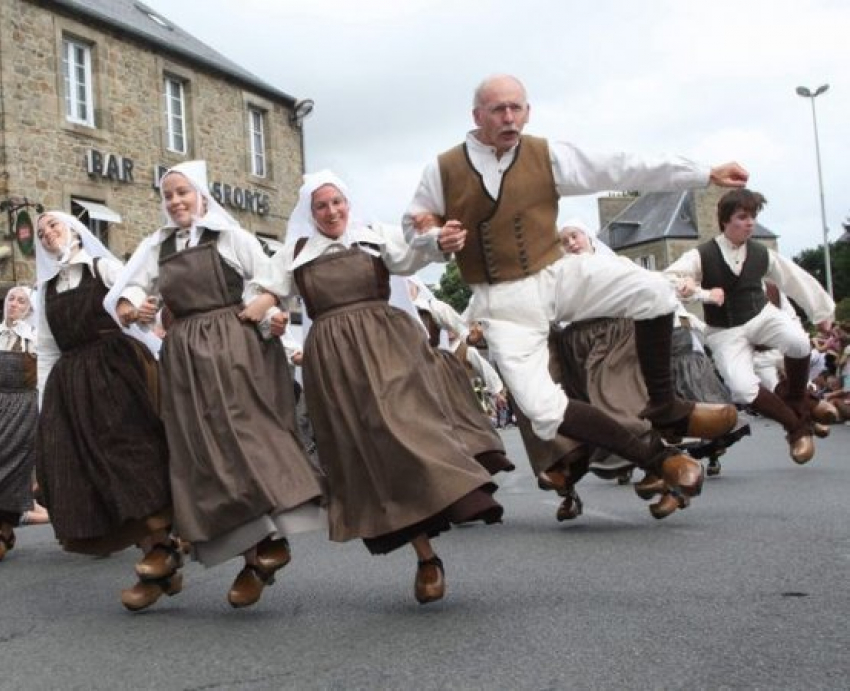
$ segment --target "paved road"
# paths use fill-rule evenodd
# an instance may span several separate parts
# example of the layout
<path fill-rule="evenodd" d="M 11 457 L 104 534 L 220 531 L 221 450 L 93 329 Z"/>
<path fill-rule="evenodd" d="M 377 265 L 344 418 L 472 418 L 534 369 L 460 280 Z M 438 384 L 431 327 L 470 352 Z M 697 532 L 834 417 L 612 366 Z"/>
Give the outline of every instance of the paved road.
<path fill-rule="evenodd" d="M 457 528 L 437 541 L 447 567 L 448 593 L 444 602 L 422 607 L 412 598 L 413 558 L 407 552 L 372 558 L 360 544 L 330 545 L 321 534 L 294 539 L 295 559 L 255 609 L 233 612 L 224 600 L 238 566 L 235 562 L 207 571 L 195 564 L 187 566 L 185 592 L 137 616 L 122 610 L 117 590 L 130 584 L 134 553 L 93 560 L 57 550 L 49 527 L 21 528 L 18 546 L 0 566 L 0 689 L 737 689 L 845 689 L 850 687 L 850 499 L 850 426 L 835 427 L 810 466 L 796 467 L 789 459 L 779 430 L 770 422 L 754 420 L 754 434 L 728 453 L 721 478 L 712 479 L 693 507 L 656 522 L 631 490 L 591 477 L 579 486 L 587 508 L 580 520 L 559 524 L 554 519 L 556 497 L 537 490 L 514 429 L 503 434 L 519 469 L 499 482 L 507 516 L 502 526 Z"/>

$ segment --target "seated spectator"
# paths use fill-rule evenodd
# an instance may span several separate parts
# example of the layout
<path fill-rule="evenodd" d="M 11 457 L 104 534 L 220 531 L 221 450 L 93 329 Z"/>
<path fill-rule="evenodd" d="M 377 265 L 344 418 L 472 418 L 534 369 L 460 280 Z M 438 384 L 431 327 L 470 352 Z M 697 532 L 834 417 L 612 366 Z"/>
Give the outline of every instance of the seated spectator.
<path fill-rule="evenodd" d="M 824 399 L 834 405 L 838 411 L 840 416 L 840 421 L 847 423 L 850 419 L 850 390 L 843 386 L 840 378 L 836 375 L 830 375 L 826 377 L 826 389 L 824 395 Z"/>

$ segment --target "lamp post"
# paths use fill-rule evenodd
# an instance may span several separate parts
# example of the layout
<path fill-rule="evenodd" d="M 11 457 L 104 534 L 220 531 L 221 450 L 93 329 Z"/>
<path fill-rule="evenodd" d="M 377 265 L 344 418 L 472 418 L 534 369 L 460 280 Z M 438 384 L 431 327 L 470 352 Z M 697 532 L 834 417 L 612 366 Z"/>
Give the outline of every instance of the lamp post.
<path fill-rule="evenodd" d="M 826 289 L 829 295 L 833 297 L 833 289 L 828 230 L 825 207 L 818 133 L 815 104 L 815 98 L 828 90 L 829 84 L 820 85 L 813 93 L 808 87 L 800 86 L 796 88 L 796 92 L 799 96 L 810 99 L 812 112 L 819 188 L 823 235 Z"/>

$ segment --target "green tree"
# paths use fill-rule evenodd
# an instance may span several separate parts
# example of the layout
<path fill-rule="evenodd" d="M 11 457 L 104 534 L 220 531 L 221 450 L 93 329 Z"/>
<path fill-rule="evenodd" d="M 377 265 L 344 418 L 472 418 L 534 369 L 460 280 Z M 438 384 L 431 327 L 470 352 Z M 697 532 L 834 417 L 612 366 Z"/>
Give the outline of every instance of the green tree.
<path fill-rule="evenodd" d="M 850 323 L 850 297 L 846 297 L 836 304 L 836 321 L 840 323 Z"/>
<path fill-rule="evenodd" d="M 830 243 L 830 255 L 833 284 L 833 291 L 836 304 L 846 297 L 850 297 L 850 243 L 845 242 Z M 826 283 L 823 246 L 805 250 L 793 258 L 796 263 L 812 275 L 825 287 Z"/>
<path fill-rule="evenodd" d="M 471 295 L 471 291 L 467 284 L 462 279 L 458 268 L 456 262 L 453 260 L 447 264 L 446 269 L 441 278 L 439 287 L 434 291 L 437 298 L 451 305 L 458 313 L 462 313 L 466 308 L 469 302 Z"/>

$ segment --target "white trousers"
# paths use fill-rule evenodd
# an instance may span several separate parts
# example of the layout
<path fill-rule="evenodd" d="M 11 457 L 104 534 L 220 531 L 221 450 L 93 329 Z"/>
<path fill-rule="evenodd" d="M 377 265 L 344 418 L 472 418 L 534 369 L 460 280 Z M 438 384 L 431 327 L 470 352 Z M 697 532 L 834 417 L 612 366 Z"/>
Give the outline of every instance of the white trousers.
<path fill-rule="evenodd" d="M 780 381 L 780 372 L 782 372 L 784 367 L 784 356 L 777 349 L 771 349 L 767 351 L 754 351 L 754 371 L 761 385 L 766 389 L 773 392 Z"/>
<path fill-rule="evenodd" d="M 730 328 L 708 327 L 706 334 L 706 342 L 711 351 L 717 369 L 731 392 L 734 402 L 742 404 L 750 404 L 758 394 L 760 380 L 756 373 L 754 347 L 759 345 L 777 349 L 783 356 L 794 358 L 808 357 L 811 350 L 810 340 L 800 324 L 787 314 L 768 303 L 758 315 L 742 325 Z"/>
<path fill-rule="evenodd" d="M 491 355 L 517 404 L 529 419 L 536 435 L 545 440 L 555 438 L 569 401 L 561 386 L 553 381 L 548 370 L 548 338 L 551 324 L 607 317 L 627 317 L 637 319 L 649 319 L 673 312 L 678 304 L 673 287 L 663 275 L 644 270 L 626 258 L 581 254 L 566 256 L 534 275 L 524 279 L 491 285 L 479 284 L 472 286 L 474 297 L 470 319 L 481 322 Z"/>

